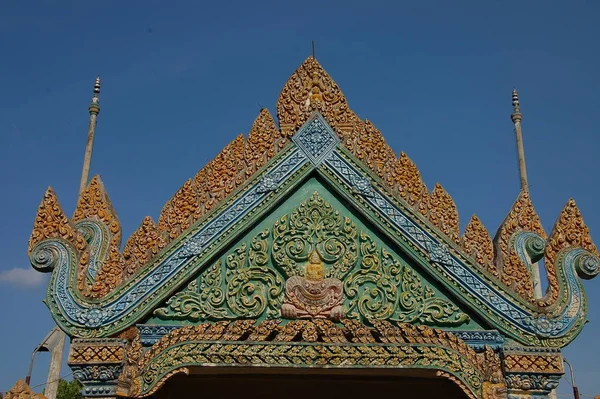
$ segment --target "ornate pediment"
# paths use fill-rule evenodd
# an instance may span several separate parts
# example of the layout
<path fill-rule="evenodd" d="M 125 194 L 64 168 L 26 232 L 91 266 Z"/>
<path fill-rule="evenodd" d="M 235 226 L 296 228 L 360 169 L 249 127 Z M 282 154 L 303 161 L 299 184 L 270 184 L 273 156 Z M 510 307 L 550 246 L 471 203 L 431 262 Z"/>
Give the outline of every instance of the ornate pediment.
<path fill-rule="evenodd" d="M 174 374 L 202 365 L 286 367 L 405 367 L 404 361 L 455 381 L 469 397 L 500 397 L 507 392 L 496 351 L 503 351 L 505 341 L 515 347 L 503 368 L 510 389 L 549 391 L 563 370 L 556 364 L 558 349 L 572 341 L 586 322 L 586 298 L 580 278 L 593 278 L 600 270 L 600 257 L 578 209 L 570 200 L 547 238 L 527 192 L 521 192 L 494 239 L 475 215 L 461 236 L 458 209 L 451 196 L 438 182 L 430 193 L 414 163 L 403 152 L 397 157 L 374 124 L 355 115 L 338 86 L 313 57 L 309 57 L 286 82 L 277 104 L 278 125 L 264 108 L 256 119 L 247 138 L 240 135 L 177 191 L 164 207 L 156 223 L 148 216 L 130 237 L 121 253 L 121 227 L 99 176 L 83 191 L 71 220 L 63 212 L 53 191 L 49 188 L 37 213 L 29 248 L 32 267 L 51 274 L 46 301 L 57 324 L 74 339 L 74 346 L 90 356 L 75 356 L 69 361 L 93 394 L 147 396 Z M 543 258 L 550 286 L 545 296 L 536 298 L 532 281 L 534 266 Z M 522 370 L 537 360 L 550 363 L 533 378 Z M 91 378 L 93 368 L 110 374 L 110 381 Z M 465 360 L 475 372 L 465 376 Z"/>
<path fill-rule="evenodd" d="M 283 317 L 289 319 L 305 318 L 352 319 L 368 324 L 373 320 L 386 320 L 435 326 L 463 326 L 469 324 L 469 316 L 423 277 L 405 255 L 395 253 L 380 241 L 377 234 L 361 222 L 337 200 L 331 204 L 324 195 L 334 200 L 331 193 L 316 181 L 312 180 L 298 192 L 305 193 L 312 191 L 311 196 L 296 195 L 281 205 L 280 209 L 293 209 L 283 214 L 281 210 L 275 211 L 245 239 L 241 239 L 188 284 L 186 288 L 168 299 L 165 304 L 154 311 L 155 317 L 146 322 L 150 324 L 166 322 L 197 322 L 246 318 L 269 319 Z"/>

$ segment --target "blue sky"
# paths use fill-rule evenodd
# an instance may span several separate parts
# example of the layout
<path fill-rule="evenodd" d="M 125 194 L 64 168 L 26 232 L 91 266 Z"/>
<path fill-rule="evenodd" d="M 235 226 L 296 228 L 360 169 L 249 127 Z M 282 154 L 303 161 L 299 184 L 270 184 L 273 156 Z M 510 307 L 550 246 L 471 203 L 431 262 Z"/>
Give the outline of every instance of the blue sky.
<path fill-rule="evenodd" d="M 96 74 L 102 77 L 101 105 L 91 173 L 101 175 L 123 226 L 123 236 L 127 238 L 147 214 L 156 219 L 163 205 L 177 189 L 240 132 L 247 133 L 261 105 L 273 111 L 280 90 L 291 73 L 310 54 L 311 40 L 316 40 L 316 57 L 342 88 L 354 112 L 373 121 L 396 152 L 404 151 L 416 162 L 430 190 L 438 180 L 456 200 L 463 227 L 474 212 L 493 233 L 517 196 L 519 187 L 510 101 L 513 86 L 518 88 L 522 105 L 525 148 L 533 201 L 548 233 L 568 197 L 576 200 L 596 242 L 600 244 L 600 213 L 595 199 L 600 193 L 596 180 L 599 169 L 600 88 L 598 43 L 600 3 L 538 1 L 518 2 L 443 1 L 405 2 L 350 1 L 330 2 L 170 2 L 149 0 L 121 2 L 37 1 L 6 1 L 0 5 L 0 194 L 0 303 L 4 304 L 0 327 L 0 392 L 26 375 L 30 352 L 53 326 L 49 313 L 42 303 L 47 276 L 28 272 L 27 244 L 36 209 L 48 184 L 54 188 L 67 214 L 74 210 L 87 131 L 89 103 Z M 589 325 L 564 353 L 575 366 L 577 381 L 583 395 L 600 394 L 597 336 L 600 332 L 600 281 L 585 282 L 589 300 Z M 41 354 L 33 374 L 33 385 L 43 383 L 49 356 Z M 569 385 L 563 380 L 559 394 L 569 394 Z"/>

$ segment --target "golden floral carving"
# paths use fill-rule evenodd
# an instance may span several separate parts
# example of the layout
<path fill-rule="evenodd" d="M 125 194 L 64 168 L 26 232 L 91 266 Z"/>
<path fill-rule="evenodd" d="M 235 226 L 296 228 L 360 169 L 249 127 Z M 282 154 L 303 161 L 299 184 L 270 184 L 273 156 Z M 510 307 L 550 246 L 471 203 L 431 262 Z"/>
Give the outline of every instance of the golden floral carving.
<path fill-rule="evenodd" d="M 546 239 L 546 234 L 542 226 L 539 218 L 534 208 L 527 191 L 521 191 L 508 214 L 502 223 L 494 239 L 495 255 L 495 265 L 500 274 L 502 282 L 524 298 L 530 300 L 533 298 L 533 285 L 530 272 L 525 264 L 516 254 L 513 248 L 511 248 L 511 238 L 515 232 L 526 231 L 535 233 Z"/>
<path fill-rule="evenodd" d="M 164 207 L 159 217 L 159 230 L 168 234 L 165 238 L 170 241 L 179 236 L 181 233 L 189 228 L 193 221 L 193 215 L 196 213 L 199 206 L 197 194 L 193 186 L 193 181 L 189 178 L 181 188 L 177 191 L 173 197 Z"/>
<path fill-rule="evenodd" d="M 598 256 L 598 250 L 592 240 L 589 229 L 585 223 L 578 207 L 573 199 L 569 200 L 562 210 L 549 236 L 545 250 L 545 262 L 546 272 L 549 284 L 546 296 L 537 303 L 541 306 L 547 306 L 553 303 L 558 299 L 559 293 L 559 286 L 557 278 L 556 261 L 561 250 L 571 247 L 580 247 L 597 256 Z"/>
<path fill-rule="evenodd" d="M 46 399 L 45 395 L 34 393 L 29 386 L 24 380 L 18 380 L 11 390 L 4 395 L 4 399 Z"/>
<path fill-rule="evenodd" d="M 255 120 L 249 133 L 245 145 L 245 158 L 247 166 L 246 175 L 250 176 L 263 166 L 275 155 L 288 140 L 280 135 L 279 131 L 271 115 L 267 109 L 263 108 L 258 116 Z"/>
<path fill-rule="evenodd" d="M 427 204 L 429 195 L 428 190 L 421 177 L 419 170 L 411 159 L 402 151 L 395 163 L 392 173 L 394 178 L 389 180 L 393 182 L 393 188 L 399 195 L 402 199 L 419 211 L 423 216 L 427 215 Z"/>
<path fill-rule="evenodd" d="M 232 142 L 227 145 L 215 159 L 210 162 L 208 178 L 208 189 L 218 203 L 226 198 L 235 188 L 245 180 L 245 176 L 244 172 L 245 168 L 245 143 L 243 135 L 239 134 Z"/>
<path fill-rule="evenodd" d="M 394 163 L 396 159 L 395 154 L 386 142 L 380 131 L 367 119 L 363 125 L 364 129 L 356 138 L 356 144 L 354 153 L 358 159 L 362 161 L 381 178 L 384 179 L 390 168 Z"/>
<path fill-rule="evenodd" d="M 430 221 L 452 240 L 460 244 L 459 233 L 459 220 L 457 208 L 452 198 L 439 183 L 436 183 L 435 187 L 430 196 L 428 203 L 428 217 Z"/>
<path fill-rule="evenodd" d="M 87 244 L 83 237 L 75 231 L 62 209 L 52 188 L 48 187 L 40 204 L 35 219 L 33 229 L 29 242 L 28 253 L 30 254 L 35 246 L 41 241 L 52 238 L 60 238 L 65 240 L 74 245 L 77 250 L 84 250 Z"/>
<path fill-rule="evenodd" d="M 481 266 L 495 276 L 498 277 L 498 273 L 493 262 L 493 245 L 491 237 L 488 231 L 480 220 L 476 215 L 473 215 L 466 227 L 461 242 L 462 246 L 468 255 L 472 256 L 477 262 L 477 264 Z"/>
<path fill-rule="evenodd" d="M 277 114 L 282 134 L 287 137 L 292 136 L 299 127 L 308 120 L 314 111 L 319 111 L 332 127 L 337 131 L 351 130 L 358 117 L 349 108 L 345 97 L 338 86 L 329 75 L 313 57 L 308 57 L 287 81 L 279 97 L 277 104 Z"/>
<path fill-rule="evenodd" d="M 104 261 L 98 270 L 98 274 L 90 290 L 85 289 L 83 293 L 88 296 L 96 298 L 104 296 L 122 282 L 122 277 L 125 266 L 125 262 L 123 256 L 120 252 L 121 238 L 121 225 L 113 208 L 100 177 L 96 175 L 81 194 L 78 201 L 72 220 L 73 223 L 86 219 L 91 219 L 104 224 L 107 228 L 110 235 L 108 251 L 108 257 Z M 78 278 L 82 279 L 81 274 Z"/>
<path fill-rule="evenodd" d="M 126 264 L 123 279 L 128 280 L 133 274 L 139 270 L 163 249 L 166 244 L 161 235 L 157 225 L 154 222 L 151 217 L 146 216 L 141 224 L 127 241 L 123 253 Z"/>

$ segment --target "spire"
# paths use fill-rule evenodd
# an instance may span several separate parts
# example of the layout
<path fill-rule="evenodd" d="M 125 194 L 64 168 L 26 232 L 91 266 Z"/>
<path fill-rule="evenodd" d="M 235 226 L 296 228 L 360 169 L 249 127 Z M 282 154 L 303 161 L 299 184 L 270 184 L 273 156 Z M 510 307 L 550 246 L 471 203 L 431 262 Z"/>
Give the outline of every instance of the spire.
<path fill-rule="evenodd" d="M 82 193 L 87 185 L 89 174 L 89 170 L 91 162 L 92 151 L 97 117 L 100 111 L 99 95 L 100 91 L 100 77 L 98 76 L 95 81 L 92 100 L 89 106 L 90 120 L 88 130 L 88 136 L 84 158 L 83 166 L 79 190 L 79 196 Z"/>
<path fill-rule="evenodd" d="M 511 115 L 511 119 L 514 124 L 517 144 L 518 159 L 519 169 L 521 188 L 522 191 L 528 191 L 528 184 L 524 150 L 521 126 L 522 115 L 520 111 L 520 106 L 517 89 L 513 89 L 512 98 L 513 112 Z"/>

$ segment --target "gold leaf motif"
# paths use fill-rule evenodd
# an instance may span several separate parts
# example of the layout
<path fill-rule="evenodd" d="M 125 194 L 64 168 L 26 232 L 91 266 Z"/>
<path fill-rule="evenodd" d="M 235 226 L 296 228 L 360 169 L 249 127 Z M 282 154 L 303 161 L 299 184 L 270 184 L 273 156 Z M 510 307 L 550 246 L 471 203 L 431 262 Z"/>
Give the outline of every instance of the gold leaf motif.
<path fill-rule="evenodd" d="M 4 395 L 4 399 L 46 399 L 45 395 L 34 393 L 29 386 L 24 380 L 18 380 L 11 390 Z"/>
<path fill-rule="evenodd" d="M 364 124 L 364 129 L 356 139 L 357 143 L 354 154 L 381 178 L 385 178 L 390 167 L 396 159 L 395 154 L 386 142 L 380 131 L 367 119 Z"/>
<path fill-rule="evenodd" d="M 239 134 L 232 142 L 227 145 L 215 159 L 210 162 L 209 174 L 207 175 L 208 189 L 215 201 L 219 202 L 226 198 L 235 188 L 245 180 L 244 169 L 245 171 L 245 144 L 243 135 Z"/>
<path fill-rule="evenodd" d="M 123 253 L 126 264 L 124 272 L 124 280 L 126 281 L 139 270 L 163 249 L 166 244 L 160 234 L 158 227 L 154 222 L 151 217 L 146 216 L 141 224 L 127 241 Z"/>
<path fill-rule="evenodd" d="M 76 249 L 81 250 L 85 249 L 87 244 L 83 237 L 75 231 L 62 209 L 52 188 L 50 186 L 46 191 L 43 199 L 39 206 L 35 219 L 32 233 L 29 241 L 28 252 L 30 254 L 35 246 L 42 241 L 52 238 L 61 238 L 73 244 Z"/>
<path fill-rule="evenodd" d="M 461 243 L 467 254 L 473 257 L 483 269 L 487 270 L 493 275 L 498 277 L 498 273 L 493 262 L 493 245 L 492 240 L 488 231 L 480 220 L 476 215 L 473 215 L 466 227 L 462 239 Z"/>
<path fill-rule="evenodd" d="M 90 290 L 84 289 L 83 294 L 95 298 L 104 296 L 121 283 L 125 266 L 125 262 L 123 256 L 120 251 L 121 239 L 121 225 L 111 203 L 100 177 L 96 175 L 92 179 L 84 191 L 80 195 L 72 220 L 73 223 L 86 219 L 94 220 L 105 225 L 110 235 L 109 239 L 108 256 L 103 262 L 99 268 L 96 278 Z M 80 280 L 79 287 L 83 286 Z"/>
<path fill-rule="evenodd" d="M 338 86 L 329 75 L 313 57 L 308 57 L 287 81 L 279 97 L 277 104 L 277 114 L 282 134 L 287 137 L 291 137 L 300 126 L 308 120 L 314 111 L 318 111 L 337 132 L 351 130 L 356 121 L 357 117 L 349 108 L 346 99 Z"/>
<path fill-rule="evenodd" d="M 495 265 L 501 276 L 501 281 L 524 298 L 530 300 L 533 298 L 533 284 L 530 272 L 527 267 L 510 246 L 511 238 L 515 232 L 526 231 L 535 233 L 546 239 L 546 234 L 542 227 L 540 220 L 534 208 L 527 191 L 521 191 L 510 211 L 502 223 L 494 239 L 495 255 Z"/>
<path fill-rule="evenodd" d="M 456 206 L 452 198 L 443 188 L 438 182 L 436 185 L 428 201 L 428 217 L 430 221 L 452 240 L 460 244 L 459 233 L 459 220 Z"/>
<path fill-rule="evenodd" d="M 193 221 L 193 217 L 197 211 L 199 206 L 197 193 L 193 186 L 192 180 L 188 179 L 180 189 L 176 193 L 173 197 L 164 207 L 159 218 L 159 230 L 168 234 L 165 238 L 169 241 L 173 240 L 189 227 Z"/>
<path fill-rule="evenodd" d="M 249 133 L 245 145 L 246 175 L 249 176 L 253 174 L 264 165 L 286 144 L 288 140 L 280 135 L 274 120 L 268 110 L 263 108 L 258 116 L 255 120 Z"/>
<path fill-rule="evenodd" d="M 402 151 L 399 157 L 395 162 L 391 172 L 392 177 L 387 180 L 393 183 L 393 190 L 398 193 L 401 198 L 416 209 L 423 215 L 427 215 L 427 203 L 429 194 L 418 169 L 412 160 Z"/>
<path fill-rule="evenodd" d="M 585 223 L 579 209 L 573 199 L 569 200 L 562 210 L 549 236 L 545 250 L 545 264 L 547 277 L 549 281 L 548 290 L 545 297 L 537 303 L 541 306 L 548 306 L 556 301 L 559 295 L 559 284 L 557 279 L 556 260 L 561 250 L 571 247 L 580 247 L 597 256 L 598 256 L 598 250 L 592 240 L 589 229 Z"/>

